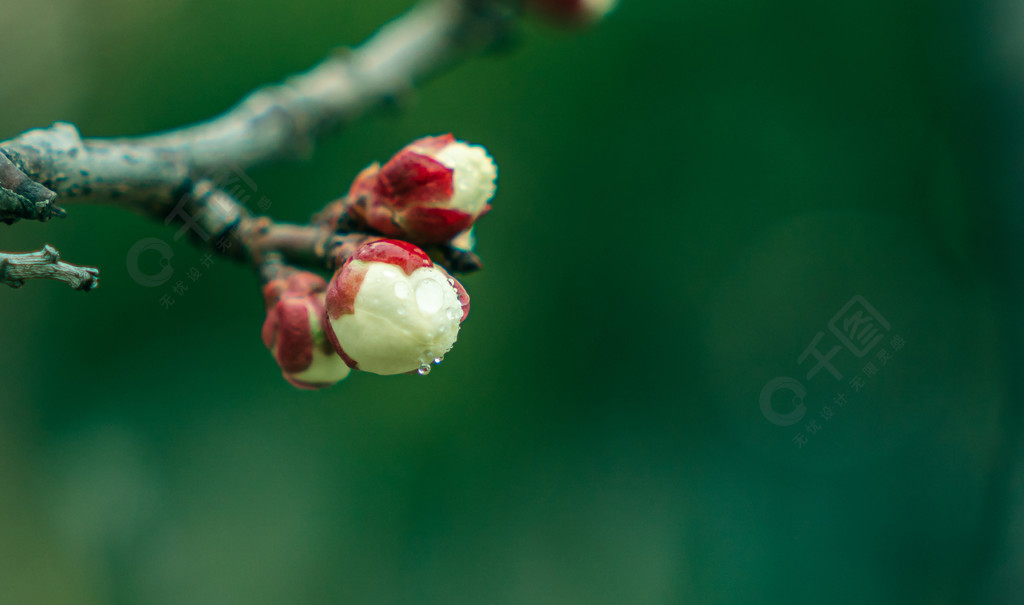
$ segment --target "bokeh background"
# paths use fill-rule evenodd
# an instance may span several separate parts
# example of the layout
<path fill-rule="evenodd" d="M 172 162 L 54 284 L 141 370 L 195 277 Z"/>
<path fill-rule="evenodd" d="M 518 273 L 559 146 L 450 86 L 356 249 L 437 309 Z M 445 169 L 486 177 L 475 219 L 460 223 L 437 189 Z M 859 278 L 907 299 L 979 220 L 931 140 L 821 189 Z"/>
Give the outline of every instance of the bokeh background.
<path fill-rule="evenodd" d="M 474 310 L 448 360 L 427 377 L 354 375 L 331 390 L 299 393 L 283 381 L 258 336 L 264 313 L 253 274 L 222 259 L 204 268 L 201 254 L 163 225 L 111 208 L 72 206 L 67 220 L 0 228 L 0 250 L 27 251 L 52 243 L 72 262 L 101 267 L 102 285 L 88 295 L 45 281 L 0 294 L 0 604 L 254 605 L 288 603 L 1015 603 L 1024 587 L 1024 487 L 1020 475 L 1021 308 L 1024 10 L 1017 0 L 685 0 L 626 0 L 614 16 L 593 30 L 573 33 L 530 19 L 512 49 L 468 63 L 429 84 L 402 110 L 361 120 L 325 142 L 313 160 L 250 171 L 256 192 L 276 218 L 299 221 L 345 190 L 358 170 L 421 135 L 449 132 L 487 146 L 500 164 L 499 196 L 478 230 L 486 270 L 465 279 Z M 357 43 L 412 4 L 408 0 L 280 2 L 212 0 L 1 0 L 0 140 L 57 120 L 73 121 L 87 137 L 140 134 L 184 125 L 222 112 L 252 88 L 314 65 L 332 46 Z M 839 344 L 827 323 L 856 294 L 870 302 L 892 327 L 865 359 L 842 348 L 832 360 L 843 380 L 797 359 L 820 331 L 822 353 Z M 139 286 L 125 270 L 128 250 L 145 236 L 168 240 L 187 292 Z M 807 416 L 794 426 L 778 427 L 761 414 L 759 393 L 776 376 L 793 376 L 806 386 Z M 772 401 L 782 413 L 793 408 L 784 391 Z"/>

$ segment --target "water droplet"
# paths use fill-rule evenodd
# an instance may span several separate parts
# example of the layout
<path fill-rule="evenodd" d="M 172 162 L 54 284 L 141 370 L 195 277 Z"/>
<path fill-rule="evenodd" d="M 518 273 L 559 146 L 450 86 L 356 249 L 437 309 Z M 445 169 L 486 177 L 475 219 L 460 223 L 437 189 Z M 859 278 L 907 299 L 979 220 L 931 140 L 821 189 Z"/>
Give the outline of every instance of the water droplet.
<path fill-rule="evenodd" d="M 416 286 L 415 295 L 417 305 L 422 313 L 430 315 L 435 313 L 441 309 L 444 302 L 444 292 L 441 284 L 433 279 L 425 279 Z"/>
<path fill-rule="evenodd" d="M 461 317 L 461 312 L 456 310 L 455 308 L 449 308 L 446 313 L 447 317 L 451 321 L 455 321 Z"/>
<path fill-rule="evenodd" d="M 439 364 L 443 362 L 444 358 L 443 356 L 438 356 L 440 357 L 436 357 L 432 360 L 435 365 Z"/>
<path fill-rule="evenodd" d="M 429 374 L 431 370 L 431 366 L 428 364 L 423 364 L 418 368 L 417 373 L 422 376 Z"/>
<path fill-rule="evenodd" d="M 405 299 L 409 296 L 410 292 L 410 288 L 408 284 L 404 281 L 399 281 L 394 284 L 394 292 L 396 297 L 400 299 Z"/>

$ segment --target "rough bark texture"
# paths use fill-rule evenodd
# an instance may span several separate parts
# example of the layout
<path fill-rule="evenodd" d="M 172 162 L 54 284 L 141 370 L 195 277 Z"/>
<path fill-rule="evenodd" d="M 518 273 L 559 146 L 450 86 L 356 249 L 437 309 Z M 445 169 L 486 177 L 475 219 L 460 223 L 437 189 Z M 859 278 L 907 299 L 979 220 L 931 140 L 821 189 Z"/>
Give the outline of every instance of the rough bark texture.
<path fill-rule="evenodd" d="M 98 269 L 73 265 L 62 262 L 56 249 L 48 245 L 38 252 L 21 254 L 0 253 L 0 282 L 15 288 L 21 287 L 27 279 L 52 279 L 62 281 L 77 290 L 89 291 L 98 285 Z"/>
<path fill-rule="evenodd" d="M 32 180 L 14 165 L 7 156 L 0 152 L 0 221 L 10 225 L 23 218 L 33 220 L 45 221 L 54 216 L 65 216 L 64 211 L 53 204 L 57 194 Z"/>

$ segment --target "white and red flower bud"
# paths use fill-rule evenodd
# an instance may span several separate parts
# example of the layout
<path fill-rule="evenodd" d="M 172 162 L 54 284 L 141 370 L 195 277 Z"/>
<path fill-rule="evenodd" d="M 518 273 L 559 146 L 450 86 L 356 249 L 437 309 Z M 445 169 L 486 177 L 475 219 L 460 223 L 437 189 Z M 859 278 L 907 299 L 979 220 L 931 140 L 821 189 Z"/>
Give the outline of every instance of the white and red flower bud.
<path fill-rule="evenodd" d="M 497 166 L 483 147 L 458 141 L 450 134 L 421 138 L 407 145 L 382 166 L 372 165 L 358 175 L 348 194 L 353 206 L 350 212 L 363 220 L 371 227 L 388 236 L 406 239 L 422 244 L 433 244 L 447 242 L 473 225 L 476 220 L 490 209 L 489 202 L 496 192 Z"/>
<path fill-rule="evenodd" d="M 423 375 L 450 350 L 456 341 L 461 323 L 469 313 L 469 297 L 462 285 L 439 266 L 434 264 L 424 251 L 411 244 L 401 241 L 382 239 L 363 244 L 332 277 L 326 293 L 325 326 L 328 336 L 340 356 L 354 369 L 385 375 L 418 371 Z"/>
<path fill-rule="evenodd" d="M 617 0 L 530 0 L 533 5 L 553 19 L 567 24 L 582 25 L 589 25 L 601 19 L 611 12 L 617 6 Z"/>
<path fill-rule="evenodd" d="M 265 345 L 272 353 L 286 380 L 298 388 L 313 390 L 324 388 L 332 385 L 348 376 L 350 369 L 335 351 L 323 327 L 324 305 L 326 282 L 318 276 L 305 272 L 293 273 L 286 279 L 273 280 L 264 287 L 264 294 L 267 304 L 267 316 L 262 329 L 262 338 Z"/>

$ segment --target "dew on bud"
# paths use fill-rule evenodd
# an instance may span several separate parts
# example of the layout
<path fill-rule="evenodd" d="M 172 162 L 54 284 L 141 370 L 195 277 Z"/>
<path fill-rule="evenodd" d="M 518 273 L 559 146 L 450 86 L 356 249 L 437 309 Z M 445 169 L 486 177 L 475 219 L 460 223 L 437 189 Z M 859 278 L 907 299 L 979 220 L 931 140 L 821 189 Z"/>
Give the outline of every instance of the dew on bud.
<path fill-rule="evenodd" d="M 429 315 L 439 311 L 444 303 L 444 291 L 441 285 L 432 279 L 425 279 L 416 286 L 415 294 L 417 305 L 422 313 Z"/>
<path fill-rule="evenodd" d="M 393 264 L 390 257 L 380 260 L 356 260 L 362 265 L 345 265 L 362 280 L 351 284 L 343 280 L 349 275 L 344 267 L 333 278 L 331 291 L 337 294 L 333 302 L 338 314 L 328 316 L 333 346 L 344 356 L 344 360 L 363 371 L 380 374 L 416 373 L 426 375 L 432 366 L 438 364 L 455 343 L 464 314 L 462 304 L 468 309 L 468 299 L 462 286 L 439 266 L 432 264 L 423 251 L 413 254 L 407 249 L 411 244 L 378 240 L 361 248 L 391 246 L 402 265 Z M 363 255 L 369 258 L 373 249 Z"/>

